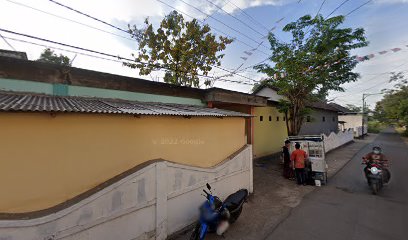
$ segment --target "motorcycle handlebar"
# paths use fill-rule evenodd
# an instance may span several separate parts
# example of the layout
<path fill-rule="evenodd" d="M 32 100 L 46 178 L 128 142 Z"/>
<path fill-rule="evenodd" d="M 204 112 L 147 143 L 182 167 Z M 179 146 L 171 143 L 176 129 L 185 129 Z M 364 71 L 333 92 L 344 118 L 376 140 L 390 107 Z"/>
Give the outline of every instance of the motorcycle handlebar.
<path fill-rule="evenodd" d="M 203 188 L 203 192 L 208 196 L 211 195 L 204 189 Z"/>

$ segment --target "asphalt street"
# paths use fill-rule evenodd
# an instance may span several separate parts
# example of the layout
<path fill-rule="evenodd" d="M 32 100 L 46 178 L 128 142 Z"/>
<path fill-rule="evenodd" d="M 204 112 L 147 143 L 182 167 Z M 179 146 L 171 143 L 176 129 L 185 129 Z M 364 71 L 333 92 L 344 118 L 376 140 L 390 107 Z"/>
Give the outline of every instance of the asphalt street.
<path fill-rule="evenodd" d="M 355 155 L 351 161 L 329 181 L 328 185 L 306 195 L 298 207 L 294 208 L 289 216 L 278 225 L 266 239 L 293 240 L 299 239 L 318 240 L 355 240 L 374 240 L 378 239 L 397 240 L 408 240 L 408 147 L 399 136 L 391 128 L 379 134 L 373 143 L 368 145 Z M 389 184 L 382 189 L 378 195 L 373 195 L 366 182 L 363 172 L 363 165 L 361 165 L 361 159 L 364 154 L 369 152 L 374 145 L 382 147 L 384 153 L 392 162 L 391 170 L 392 178 Z"/>

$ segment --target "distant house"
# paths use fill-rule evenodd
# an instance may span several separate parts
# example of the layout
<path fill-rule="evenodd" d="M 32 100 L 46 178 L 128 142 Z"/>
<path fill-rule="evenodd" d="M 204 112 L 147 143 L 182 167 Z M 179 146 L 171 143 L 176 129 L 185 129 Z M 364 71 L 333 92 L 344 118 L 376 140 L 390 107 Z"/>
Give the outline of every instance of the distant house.
<path fill-rule="evenodd" d="M 368 130 L 368 117 L 364 115 L 364 121 L 363 118 L 363 114 L 360 112 L 355 112 L 351 111 L 347 108 L 335 103 L 330 104 L 333 108 L 337 109 L 339 116 L 340 129 L 345 130 L 350 128 L 354 130 L 354 135 L 355 137 L 359 137 L 362 135 L 362 131 L 364 131 L 364 134 L 367 134 Z M 363 130 L 363 126 L 364 126 L 364 130 Z"/>
<path fill-rule="evenodd" d="M 308 107 L 312 109 L 311 113 L 305 117 L 303 125 L 299 133 L 301 135 L 309 135 L 324 134 L 328 135 L 332 132 L 338 132 L 338 115 L 337 110 L 332 107 L 328 104 L 323 102 L 316 102 L 314 103 L 309 103 Z M 275 107 L 271 107 L 276 113 L 276 119 L 280 119 L 283 120 L 284 118 L 283 114 L 278 112 L 276 107 L 279 101 L 285 97 L 278 94 L 278 90 L 269 87 L 265 87 L 257 90 L 255 93 L 257 95 L 268 97 L 268 103 L 274 104 Z M 274 130 L 275 134 L 269 133 L 269 137 L 268 140 L 272 138 L 274 149 L 276 151 L 278 144 L 274 142 L 279 140 L 279 144 L 282 145 L 283 139 L 287 138 L 286 124 L 280 124 L 277 129 Z M 256 153 L 256 141 L 254 144 L 254 150 Z M 275 128 L 275 126 L 270 126 L 270 129 Z"/>
<path fill-rule="evenodd" d="M 317 135 L 324 134 L 328 135 L 332 132 L 338 132 L 338 114 L 337 110 L 332 107 L 328 104 L 324 102 L 314 102 L 308 104 L 307 103 L 308 107 L 312 109 L 310 114 L 306 115 L 301 128 L 299 135 Z"/>

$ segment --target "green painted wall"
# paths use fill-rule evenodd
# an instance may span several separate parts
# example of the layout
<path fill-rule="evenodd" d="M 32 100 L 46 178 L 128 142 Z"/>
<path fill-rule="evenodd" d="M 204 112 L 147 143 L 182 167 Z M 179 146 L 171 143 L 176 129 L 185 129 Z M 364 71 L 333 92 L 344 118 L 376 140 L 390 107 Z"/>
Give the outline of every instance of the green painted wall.
<path fill-rule="evenodd" d="M 107 89 L 65 85 L 61 84 L 54 84 L 37 82 L 22 80 L 6 79 L 0 78 L 0 90 L 9 91 L 26 92 L 30 92 L 54 95 L 63 96 L 65 95 L 70 96 L 82 96 L 93 97 L 114 98 L 137 101 L 152 102 L 158 102 L 182 104 L 205 106 L 205 104 L 199 99 L 188 98 L 168 96 L 124 91 Z"/>
<path fill-rule="evenodd" d="M 0 78 L 0 90 L 6 91 L 27 92 L 37 93 L 48 94 L 53 94 L 54 90 L 54 88 L 52 84 L 37 82 L 21 80 L 8 79 Z"/>
<path fill-rule="evenodd" d="M 132 92 L 116 90 L 105 89 L 84 87 L 74 86 L 69 86 L 68 92 L 70 96 L 88 96 L 110 98 L 118 98 L 122 99 L 139 101 L 152 102 L 157 102 L 174 103 L 183 104 L 198 105 L 202 106 L 206 105 L 199 99 L 187 98 L 169 96 L 149 94 L 144 93 Z"/>

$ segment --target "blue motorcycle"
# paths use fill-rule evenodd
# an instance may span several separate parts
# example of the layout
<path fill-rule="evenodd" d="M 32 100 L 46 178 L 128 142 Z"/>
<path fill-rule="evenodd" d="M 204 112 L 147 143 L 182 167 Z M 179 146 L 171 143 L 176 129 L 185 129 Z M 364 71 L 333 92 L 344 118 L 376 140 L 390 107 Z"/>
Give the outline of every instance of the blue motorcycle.
<path fill-rule="evenodd" d="M 189 240 L 203 240 L 208 232 L 215 232 L 219 235 L 222 235 L 226 231 L 230 224 L 235 222 L 241 214 L 243 205 L 246 201 L 248 196 L 248 190 L 242 189 L 227 197 L 227 199 L 223 202 L 216 196 L 213 195 L 211 191 L 211 187 L 207 182 L 206 186 L 209 192 L 203 189 L 205 195 L 201 194 L 206 198 L 206 201 L 201 205 L 200 210 L 200 217 L 198 222 L 194 229 L 192 234 Z"/>

